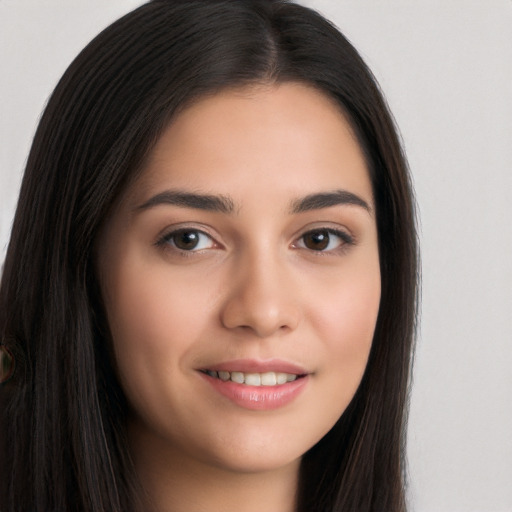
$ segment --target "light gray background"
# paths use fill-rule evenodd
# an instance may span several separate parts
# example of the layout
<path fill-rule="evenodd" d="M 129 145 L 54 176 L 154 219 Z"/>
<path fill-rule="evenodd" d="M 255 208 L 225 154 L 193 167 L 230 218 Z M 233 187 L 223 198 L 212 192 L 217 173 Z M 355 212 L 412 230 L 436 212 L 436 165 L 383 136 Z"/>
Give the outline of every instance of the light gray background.
<path fill-rule="evenodd" d="M 415 183 L 419 206 L 423 269 L 422 327 L 418 342 L 409 427 L 410 499 L 412 512 L 511 512 L 512 508 L 512 209 L 512 0 L 302 0 L 331 18 L 363 54 L 382 86 L 402 132 Z M 57 80 L 78 51 L 104 26 L 142 2 L 133 0 L 0 0 L 0 262 L 4 257 L 21 175 L 38 117 Z"/>

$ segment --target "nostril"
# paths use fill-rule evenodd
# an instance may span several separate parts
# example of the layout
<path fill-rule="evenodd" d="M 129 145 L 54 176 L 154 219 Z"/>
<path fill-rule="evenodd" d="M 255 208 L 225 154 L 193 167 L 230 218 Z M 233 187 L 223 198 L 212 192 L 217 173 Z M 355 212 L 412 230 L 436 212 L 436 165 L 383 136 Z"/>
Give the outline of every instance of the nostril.
<path fill-rule="evenodd" d="M 258 260 L 261 268 L 253 268 L 249 261 L 242 274 L 237 274 L 234 280 L 233 285 L 220 310 L 220 318 L 223 326 L 228 329 L 237 329 L 241 332 L 247 333 L 251 332 L 258 337 L 267 337 L 279 332 L 284 333 L 296 328 L 299 318 L 299 310 L 296 295 L 290 291 L 283 275 L 277 275 L 279 269 L 274 265 L 274 270 L 268 267 L 274 263 L 268 263 L 264 265 L 262 261 Z"/>

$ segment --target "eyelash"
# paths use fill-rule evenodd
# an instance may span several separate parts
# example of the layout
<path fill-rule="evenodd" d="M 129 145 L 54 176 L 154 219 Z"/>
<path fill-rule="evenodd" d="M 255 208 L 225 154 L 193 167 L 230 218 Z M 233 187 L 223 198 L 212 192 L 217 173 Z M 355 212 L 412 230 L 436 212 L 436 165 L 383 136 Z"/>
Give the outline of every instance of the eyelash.
<path fill-rule="evenodd" d="M 321 255 L 331 254 L 347 250 L 351 246 L 356 243 L 353 236 L 344 231 L 331 228 L 321 227 L 305 231 L 291 246 L 296 249 L 306 250 L 314 254 Z M 181 255 L 186 257 L 190 257 L 194 253 L 203 251 L 212 247 L 205 247 L 197 249 L 194 247 L 190 250 L 177 247 L 173 239 L 179 235 L 188 233 L 206 237 L 210 239 L 214 247 L 216 243 L 213 237 L 203 230 L 195 228 L 180 228 L 167 233 L 157 240 L 156 246 L 172 250 Z M 325 249 L 317 250 L 309 248 L 304 243 L 305 237 L 314 235 L 325 234 L 329 235 L 327 248 L 331 241 L 330 237 L 334 236 L 340 239 L 340 243 L 337 247 L 326 250 Z M 298 245 L 302 240 L 302 246 Z"/>

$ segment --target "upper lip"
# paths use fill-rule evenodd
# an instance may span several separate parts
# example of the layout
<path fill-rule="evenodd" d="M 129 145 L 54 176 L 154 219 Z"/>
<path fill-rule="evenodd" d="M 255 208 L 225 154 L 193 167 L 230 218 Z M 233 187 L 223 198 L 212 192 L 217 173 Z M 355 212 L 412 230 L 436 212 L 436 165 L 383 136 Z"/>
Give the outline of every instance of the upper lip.
<path fill-rule="evenodd" d="M 217 363 L 201 368 L 201 370 L 222 371 L 232 372 L 255 373 L 278 372 L 299 375 L 303 375 L 311 373 L 299 364 L 283 360 L 275 359 L 266 360 L 244 359 L 240 359 L 238 360 L 233 360 Z"/>

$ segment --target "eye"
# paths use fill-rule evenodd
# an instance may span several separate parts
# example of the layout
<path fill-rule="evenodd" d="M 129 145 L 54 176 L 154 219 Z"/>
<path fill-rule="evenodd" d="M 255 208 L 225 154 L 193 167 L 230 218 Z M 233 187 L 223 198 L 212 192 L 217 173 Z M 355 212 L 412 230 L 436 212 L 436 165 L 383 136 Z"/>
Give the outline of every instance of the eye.
<path fill-rule="evenodd" d="M 189 252 L 207 249 L 215 247 L 215 241 L 208 235 L 200 230 L 184 228 L 184 229 L 177 230 L 167 234 L 158 242 L 158 245 L 162 245 L 166 244 L 182 251 L 187 251 Z"/>
<path fill-rule="evenodd" d="M 345 232 L 331 229 L 316 229 L 303 234 L 296 244 L 297 247 L 307 249 L 318 252 L 326 252 L 335 250 L 340 248 L 347 244 L 353 244 L 353 238 Z"/>

